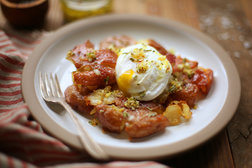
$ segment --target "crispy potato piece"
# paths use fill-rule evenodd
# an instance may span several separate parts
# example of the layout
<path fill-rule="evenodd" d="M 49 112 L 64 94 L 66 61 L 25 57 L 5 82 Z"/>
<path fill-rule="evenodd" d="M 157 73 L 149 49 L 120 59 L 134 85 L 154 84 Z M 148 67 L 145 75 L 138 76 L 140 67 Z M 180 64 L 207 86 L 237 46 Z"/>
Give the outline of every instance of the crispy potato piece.
<path fill-rule="evenodd" d="M 93 43 L 92 43 L 88 40 L 86 41 L 82 44 L 80 44 L 76 46 L 71 50 L 69 51 L 67 55 L 67 59 L 73 62 L 73 63 L 77 69 L 81 67 L 83 63 L 82 59 L 79 59 L 82 57 L 86 54 L 94 50 L 94 47 Z"/>
<path fill-rule="evenodd" d="M 74 82 L 75 84 L 79 84 L 90 88 L 90 86 L 96 88 L 97 88 L 109 85 L 116 83 L 115 73 L 115 69 L 114 69 L 116 64 L 117 56 L 113 51 L 108 49 L 103 49 L 105 50 L 95 50 L 86 54 L 82 56 L 74 55 L 72 58 L 73 61 L 75 57 L 81 57 L 77 59 L 79 59 L 78 66 L 80 66 L 77 70 L 73 72 L 73 76 Z"/>
<path fill-rule="evenodd" d="M 191 108 L 194 107 L 196 101 L 200 98 L 199 89 L 196 84 L 188 83 L 186 85 L 182 87 L 182 89 L 176 92 L 171 94 L 169 98 L 169 100 L 181 100 L 186 101 L 186 102 Z"/>
<path fill-rule="evenodd" d="M 165 129 L 169 124 L 169 122 L 166 117 L 161 114 L 158 114 L 149 110 L 145 109 L 138 109 L 138 110 L 130 112 L 129 111 L 129 116 L 127 122 L 125 130 L 129 137 L 132 138 L 140 138 L 145 137 Z"/>
<path fill-rule="evenodd" d="M 213 81 L 213 71 L 210 69 L 198 68 L 196 71 L 194 76 L 193 77 L 192 82 L 196 84 L 199 88 L 203 95 L 207 95 L 212 85 Z"/>
<path fill-rule="evenodd" d="M 166 110 L 163 114 L 168 120 L 170 125 L 177 125 L 181 123 L 181 117 L 180 119 L 182 112 L 182 110 L 180 106 L 175 104 L 173 105 L 168 105 L 168 108 L 167 106 Z"/>
<path fill-rule="evenodd" d="M 116 83 L 115 73 L 115 69 L 117 57 L 117 54 L 113 51 L 109 49 L 105 49 L 97 50 L 94 49 L 94 45 L 89 41 L 86 41 L 85 43 L 78 45 L 68 52 L 67 57 L 67 59 L 71 61 L 75 66 L 77 70 L 73 72 L 72 72 L 74 84 L 78 85 L 82 85 L 89 88 L 91 90 L 98 89 L 96 88 L 102 87 Z"/>
<path fill-rule="evenodd" d="M 103 89 L 98 89 L 94 91 L 85 97 L 86 104 L 94 107 L 94 110 L 91 111 L 90 114 L 95 116 L 98 120 L 102 127 L 107 131 L 120 133 L 125 129 L 126 133 L 128 134 L 130 138 L 139 138 L 150 135 L 163 129 L 169 124 L 167 118 L 164 116 L 162 114 L 164 110 L 163 106 L 157 103 L 151 102 L 146 102 L 140 103 L 136 108 L 131 108 L 131 106 L 127 106 L 127 101 L 131 100 L 130 98 L 126 98 L 120 90 L 112 90 L 112 87 L 108 86 Z"/>
<path fill-rule="evenodd" d="M 156 112 L 158 114 L 162 114 L 164 112 L 164 108 L 161 104 L 152 102 L 141 102 L 140 107 L 138 108 L 142 109 L 149 110 L 153 112 Z"/>
<path fill-rule="evenodd" d="M 98 105 L 95 107 L 96 111 L 95 114 L 99 122 L 105 130 L 109 130 L 108 131 L 120 133 L 124 129 L 126 120 L 125 116 L 123 114 L 124 109 L 122 108 L 118 108 L 117 106 L 113 105 L 106 105 L 100 104 L 102 105 Z"/>
<path fill-rule="evenodd" d="M 72 108 L 78 111 L 82 114 L 86 114 L 90 112 L 92 108 L 92 107 L 86 104 L 85 97 L 90 91 L 86 88 L 77 88 L 79 87 L 75 85 L 71 85 L 64 91 L 66 101 Z"/>
<path fill-rule="evenodd" d="M 188 106 L 186 102 L 182 102 L 184 103 L 181 103 L 182 109 L 182 116 L 187 120 L 189 120 L 192 116 L 192 112 L 190 111 L 190 107 Z"/>
<path fill-rule="evenodd" d="M 98 89 L 92 92 L 92 93 L 85 97 L 86 104 L 94 106 L 101 104 L 108 104 L 106 105 L 115 104 L 117 106 L 124 106 L 124 101 L 125 103 L 126 99 L 123 95 L 122 91 L 118 90 L 112 90 L 111 86 L 108 86 L 103 89 Z"/>
<path fill-rule="evenodd" d="M 189 120 L 191 118 L 192 114 L 192 111 L 191 113 L 190 108 L 185 101 L 172 101 L 167 107 L 164 113 L 163 114 L 168 120 L 170 125 L 177 125 L 181 123 L 182 122 L 181 117 L 185 119 L 185 120 Z"/>

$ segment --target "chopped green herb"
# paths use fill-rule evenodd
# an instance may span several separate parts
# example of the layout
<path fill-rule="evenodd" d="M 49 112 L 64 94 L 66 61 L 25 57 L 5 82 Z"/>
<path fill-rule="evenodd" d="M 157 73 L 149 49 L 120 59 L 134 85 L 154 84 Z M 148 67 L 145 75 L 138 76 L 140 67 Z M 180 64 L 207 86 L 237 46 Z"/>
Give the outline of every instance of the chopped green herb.
<path fill-rule="evenodd" d="M 133 78 L 133 80 L 137 80 L 138 76 L 139 75 L 135 75 Z"/>
<path fill-rule="evenodd" d="M 97 126 L 98 124 L 98 120 L 94 118 L 94 119 L 88 121 L 88 123 L 92 125 L 93 126 Z"/>
<path fill-rule="evenodd" d="M 129 118 L 127 117 L 129 116 L 127 112 L 124 111 L 123 113 L 123 117 L 125 118 Z"/>
<path fill-rule="evenodd" d="M 174 85 L 172 85 L 170 86 L 168 91 L 171 93 L 174 93 L 177 89 L 178 88 Z"/>
<path fill-rule="evenodd" d="M 146 108 L 151 111 L 153 110 L 149 107 Z"/>
<path fill-rule="evenodd" d="M 135 59 L 131 57 L 130 60 L 130 61 L 135 62 Z"/>
<path fill-rule="evenodd" d="M 93 50 L 92 52 L 86 53 L 86 56 L 89 62 L 91 62 L 95 60 L 96 58 L 95 52 Z"/>
<path fill-rule="evenodd" d="M 109 76 L 107 76 L 104 80 L 105 84 L 108 85 L 109 81 Z"/>
<path fill-rule="evenodd" d="M 146 94 L 146 92 L 144 91 L 142 93 L 141 91 L 139 95 L 142 99 Z"/>
<path fill-rule="evenodd" d="M 69 50 L 67 54 L 67 55 L 66 59 L 70 60 L 72 56 L 73 57 L 75 54 L 71 51 L 73 50 Z"/>
<path fill-rule="evenodd" d="M 194 74 L 194 70 L 192 69 L 185 69 L 182 71 L 186 74 L 188 74 L 186 75 L 190 78 L 192 78 Z"/>
<path fill-rule="evenodd" d="M 178 79 L 177 78 L 173 78 L 169 83 L 169 86 L 168 91 L 169 93 L 173 93 L 178 91 L 182 89 L 183 82 L 182 81 L 178 81 Z"/>
<path fill-rule="evenodd" d="M 148 114 L 150 115 L 148 116 L 153 117 L 157 115 L 157 113 L 155 112 L 153 112 Z"/>

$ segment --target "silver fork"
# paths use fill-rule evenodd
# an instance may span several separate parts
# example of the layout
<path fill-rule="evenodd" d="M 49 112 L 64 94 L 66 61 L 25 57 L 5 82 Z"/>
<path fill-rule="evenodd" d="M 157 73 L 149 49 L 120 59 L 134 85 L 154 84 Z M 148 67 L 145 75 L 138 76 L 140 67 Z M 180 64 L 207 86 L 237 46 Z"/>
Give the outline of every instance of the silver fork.
<path fill-rule="evenodd" d="M 59 83 L 58 78 L 56 74 L 55 73 L 54 78 L 51 72 L 49 76 L 46 72 L 44 75 L 40 72 L 39 76 L 40 88 L 43 99 L 49 102 L 53 102 L 61 104 L 66 110 L 69 114 L 73 121 L 76 126 L 78 133 L 78 137 L 81 143 L 88 153 L 95 158 L 101 160 L 105 160 L 109 159 L 109 157 L 97 143 L 90 136 L 86 130 L 81 124 L 79 120 L 72 109 L 67 103 L 63 94 L 62 93 Z"/>

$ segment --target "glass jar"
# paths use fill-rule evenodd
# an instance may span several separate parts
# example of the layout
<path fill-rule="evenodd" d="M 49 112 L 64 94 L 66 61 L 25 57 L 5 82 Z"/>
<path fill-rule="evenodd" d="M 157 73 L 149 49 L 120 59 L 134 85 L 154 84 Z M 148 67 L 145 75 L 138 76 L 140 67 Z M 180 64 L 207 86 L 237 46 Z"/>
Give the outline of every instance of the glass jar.
<path fill-rule="evenodd" d="M 66 21 L 72 21 L 85 17 L 98 15 L 110 12 L 112 9 L 112 1 L 114 0 L 61 0 L 62 10 L 63 10 Z"/>

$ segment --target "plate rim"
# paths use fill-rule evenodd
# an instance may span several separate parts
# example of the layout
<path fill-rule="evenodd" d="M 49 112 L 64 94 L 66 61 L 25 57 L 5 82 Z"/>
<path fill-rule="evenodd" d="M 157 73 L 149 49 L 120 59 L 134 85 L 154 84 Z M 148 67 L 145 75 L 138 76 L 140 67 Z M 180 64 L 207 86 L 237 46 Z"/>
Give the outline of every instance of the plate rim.
<path fill-rule="evenodd" d="M 110 154 L 114 158 L 120 158 L 133 160 L 142 159 L 151 159 L 174 155 L 193 148 L 205 142 L 214 136 L 222 130 L 232 118 L 235 113 L 239 103 L 241 92 L 241 86 L 239 74 L 234 63 L 226 51 L 216 42 L 206 35 L 199 31 L 181 23 L 169 19 L 152 16 L 129 14 L 108 14 L 110 15 L 99 16 L 77 21 L 64 26 L 46 37 L 42 41 L 35 49 L 25 64 L 22 75 L 22 91 L 24 99 L 29 108 L 32 115 L 46 130 L 56 137 L 75 148 L 82 149 L 82 147 L 76 135 L 70 133 L 63 129 L 57 130 L 62 127 L 51 119 L 48 120 L 49 115 L 44 111 L 40 104 L 37 100 L 34 82 L 36 79 L 35 71 L 31 71 L 30 69 L 36 69 L 37 65 L 43 53 L 43 49 L 48 47 L 62 37 L 64 37 L 64 34 L 70 31 L 77 30 L 84 26 L 91 26 L 101 22 L 106 22 L 118 20 L 123 20 L 142 21 L 154 24 L 157 24 L 163 27 L 170 27 L 170 26 L 178 28 L 182 33 L 185 32 L 190 35 L 196 37 L 213 51 L 214 51 L 220 60 L 226 72 L 228 84 L 228 88 L 226 100 L 222 108 L 214 120 L 204 128 L 198 132 L 193 136 L 191 136 L 183 140 L 179 141 L 173 143 L 169 151 L 160 153 L 155 150 L 156 147 L 151 147 L 147 149 L 141 149 L 142 152 L 147 151 L 142 155 L 132 154 L 132 150 L 125 147 L 121 153 L 117 155 L 115 154 Z M 108 152 L 110 147 L 101 145 Z M 181 142 L 186 140 L 189 141 L 191 145 Z M 112 149 L 118 150 L 123 149 L 121 148 L 115 147 Z M 48 124 L 43 123 L 46 118 L 48 123 Z M 201 138 L 197 138 L 196 134 L 201 136 Z M 52 124 L 54 127 L 48 126 Z M 154 152 L 147 152 L 148 150 Z M 232 72 L 232 75 L 229 73 Z"/>

